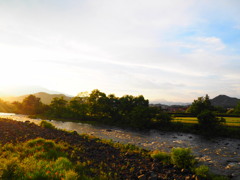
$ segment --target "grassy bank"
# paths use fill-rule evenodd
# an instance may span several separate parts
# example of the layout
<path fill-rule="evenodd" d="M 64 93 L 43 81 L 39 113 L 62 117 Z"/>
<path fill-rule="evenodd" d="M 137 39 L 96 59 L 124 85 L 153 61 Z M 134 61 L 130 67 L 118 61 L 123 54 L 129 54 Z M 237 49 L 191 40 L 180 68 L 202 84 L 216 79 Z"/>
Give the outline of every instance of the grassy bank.
<path fill-rule="evenodd" d="M 132 145 L 126 145 L 109 141 L 102 140 L 92 136 L 80 135 L 75 132 L 68 132 L 57 129 L 45 122 L 41 123 L 42 127 L 36 125 L 28 122 L 19 122 L 7 119 L 0 119 L 0 141 L 2 145 L 0 147 L 0 175 L 1 179 L 155 179 L 195 179 L 200 177 L 209 179 L 220 178 L 208 174 L 207 168 L 200 167 L 196 168 L 194 158 L 191 154 L 190 150 L 182 149 L 172 150 L 172 153 L 168 155 L 171 159 L 167 162 L 159 157 L 159 152 L 152 152 L 144 150 Z M 187 158 L 191 160 L 187 162 L 183 160 Z"/>

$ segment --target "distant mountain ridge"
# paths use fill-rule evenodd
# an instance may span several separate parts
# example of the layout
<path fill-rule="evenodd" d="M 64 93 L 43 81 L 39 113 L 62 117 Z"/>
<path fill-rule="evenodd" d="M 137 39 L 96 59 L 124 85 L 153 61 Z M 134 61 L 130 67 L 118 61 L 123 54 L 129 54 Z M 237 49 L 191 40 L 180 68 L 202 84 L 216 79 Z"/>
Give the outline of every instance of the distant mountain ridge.
<path fill-rule="evenodd" d="M 218 96 L 217 96 L 214 98 L 210 100 L 212 105 L 215 106 L 219 106 L 225 108 L 234 108 L 240 100 L 240 99 L 231 97 L 224 95 L 220 95 Z"/>
<path fill-rule="evenodd" d="M 64 95 L 65 94 L 51 94 L 43 92 L 37 92 L 39 93 L 34 93 L 31 95 L 37 96 L 35 97 L 41 98 L 41 102 L 45 104 L 50 104 L 53 99 L 53 98 L 57 97 L 58 98 L 62 97 L 66 100 L 69 101 L 72 97 Z M 31 94 L 29 94 L 20 96 L 4 97 L 0 98 L 5 101 L 12 102 L 16 101 L 20 102 L 24 101 L 22 100 Z"/>

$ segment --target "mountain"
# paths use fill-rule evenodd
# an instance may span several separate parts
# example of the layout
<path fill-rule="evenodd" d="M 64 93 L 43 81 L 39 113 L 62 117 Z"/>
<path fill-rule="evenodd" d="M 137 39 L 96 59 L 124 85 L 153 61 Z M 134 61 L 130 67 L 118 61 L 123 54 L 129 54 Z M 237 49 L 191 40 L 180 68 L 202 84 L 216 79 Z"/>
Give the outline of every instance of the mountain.
<path fill-rule="evenodd" d="M 62 94 L 59 92 L 50 90 L 40 86 L 28 85 L 17 85 L 1 86 L 0 84 L 0 95 L 1 97 L 18 96 L 22 96 L 28 94 L 32 94 L 40 92 L 45 92 L 51 94 Z"/>
<path fill-rule="evenodd" d="M 210 100 L 212 105 L 215 106 L 219 106 L 225 108 L 234 108 L 240 100 L 240 99 L 231 97 L 224 95 L 220 95 Z"/>
<path fill-rule="evenodd" d="M 41 98 L 41 102 L 45 104 L 50 104 L 53 98 L 57 97 L 58 98 L 62 97 L 66 100 L 69 101 L 72 97 L 64 95 L 65 94 L 50 94 L 43 92 L 40 92 L 32 94 L 33 95 L 39 98 Z M 5 97 L 1 97 L 2 100 L 10 102 L 18 101 L 20 102 L 24 101 L 22 100 L 31 94 L 27 94 L 28 95 L 19 96 Z"/>

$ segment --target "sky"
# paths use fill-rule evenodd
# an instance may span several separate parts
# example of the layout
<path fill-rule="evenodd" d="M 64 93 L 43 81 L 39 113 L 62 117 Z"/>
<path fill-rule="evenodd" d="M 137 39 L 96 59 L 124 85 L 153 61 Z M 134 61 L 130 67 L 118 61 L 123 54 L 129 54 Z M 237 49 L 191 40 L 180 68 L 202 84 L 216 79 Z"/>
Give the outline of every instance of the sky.
<path fill-rule="evenodd" d="M 0 0 L 0 93 L 10 94 L 10 88 L 25 87 L 21 93 L 28 93 L 33 89 L 47 89 L 55 92 L 59 92 L 74 96 L 81 92 L 97 89 L 108 94 L 112 93 L 118 96 L 128 94 L 136 96 L 141 95 L 153 102 L 191 102 L 198 97 L 208 95 L 212 98 L 220 94 L 240 98 L 240 0 L 234 0 L 147 0 L 60 0 Z"/>

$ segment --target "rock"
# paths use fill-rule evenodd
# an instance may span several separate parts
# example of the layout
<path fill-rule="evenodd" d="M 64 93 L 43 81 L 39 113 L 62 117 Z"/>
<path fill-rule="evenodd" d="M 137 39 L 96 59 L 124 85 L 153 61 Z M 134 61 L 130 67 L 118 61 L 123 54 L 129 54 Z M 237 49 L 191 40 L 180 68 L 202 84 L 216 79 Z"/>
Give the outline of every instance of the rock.
<path fill-rule="evenodd" d="M 151 170 L 154 171 L 158 171 L 159 170 L 158 165 L 157 163 L 153 163 L 151 166 Z"/>
<path fill-rule="evenodd" d="M 237 163 L 231 162 L 233 163 L 229 163 L 225 168 L 226 169 L 236 169 L 234 170 L 240 169 L 240 164 L 238 163 Z"/>
<path fill-rule="evenodd" d="M 186 180 L 190 180 L 192 178 L 190 176 L 186 176 L 185 179 Z"/>
<path fill-rule="evenodd" d="M 145 174 L 138 176 L 138 179 L 141 180 L 147 180 L 147 178 Z"/>
<path fill-rule="evenodd" d="M 141 175 L 142 175 L 146 173 L 146 171 L 142 169 L 139 171 L 140 176 Z"/>
<path fill-rule="evenodd" d="M 158 178 L 157 174 L 153 172 L 152 172 L 150 177 L 147 179 L 152 180 L 157 180 Z"/>

